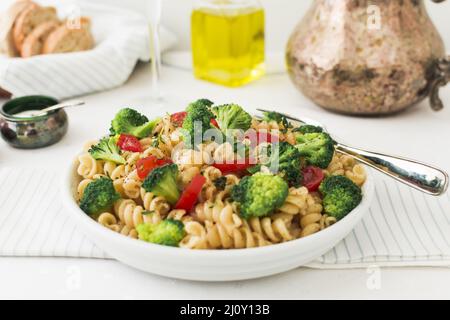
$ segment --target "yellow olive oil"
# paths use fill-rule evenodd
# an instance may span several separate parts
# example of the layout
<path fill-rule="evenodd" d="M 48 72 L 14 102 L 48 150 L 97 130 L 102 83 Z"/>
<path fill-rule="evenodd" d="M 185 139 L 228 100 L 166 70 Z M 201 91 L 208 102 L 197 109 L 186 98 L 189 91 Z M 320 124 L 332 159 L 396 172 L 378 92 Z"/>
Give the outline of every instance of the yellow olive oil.
<path fill-rule="evenodd" d="M 223 85 L 233 87 L 241 86 L 257 79 L 265 74 L 265 15 L 263 8 L 229 8 L 225 6 L 220 8 L 199 8 L 194 10 L 192 16 L 192 44 L 194 71 L 196 77 L 202 79 Z"/>

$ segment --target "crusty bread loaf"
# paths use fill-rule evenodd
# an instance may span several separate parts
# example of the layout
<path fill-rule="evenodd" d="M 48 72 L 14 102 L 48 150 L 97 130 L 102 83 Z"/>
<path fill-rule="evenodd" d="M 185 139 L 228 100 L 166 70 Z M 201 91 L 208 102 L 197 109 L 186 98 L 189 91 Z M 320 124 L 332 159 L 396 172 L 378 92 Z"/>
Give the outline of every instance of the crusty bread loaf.
<path fill-rule="evenodd" d="M 42 7 L 34 3 L 26 8 L 17 18 L 14 25 L 13 31 L 14 43 L 17 50 L 21 52 L 22 47 L 23 43 L 28 35 L 39 25 L 45 22 L 58 21 L 56 9 L 52 7 Z"/>
<path fill-rule="evenodd" d="M 52 32 L 47 38 L 44 45 L 43 50 L 43 54 L 65 53 L 89 50 L 93 48 L 94 44 L 94 40 L 91 33 L 90 26 L 90 19 L 83 17 L 80 22 L 80 28 L 73 28 L 66 23 L 62 25 Z"/>
<path fill-rule="evenodd" d="M 7 55 L 11 57 L 15 57 L 19 55 L 19 53 L 15 46 L 14 42 L 13 33 L 13 28 L 16 20 L 21 13 L 26 9 L 34 4 L 29 0 L 17 0 L 0 18 L 0 52 Z"/>
<path fill-rule="evenodd" d="M 48 21 L 50 22 L 45 22 L 36 27 L 26 38 L 22 46 L 21 53 L 22 58 L 26 58 L 42 54 L 44 44 L 48 37 L 53 31 L 57 29 L 60 23 L 53 21 Z"/>

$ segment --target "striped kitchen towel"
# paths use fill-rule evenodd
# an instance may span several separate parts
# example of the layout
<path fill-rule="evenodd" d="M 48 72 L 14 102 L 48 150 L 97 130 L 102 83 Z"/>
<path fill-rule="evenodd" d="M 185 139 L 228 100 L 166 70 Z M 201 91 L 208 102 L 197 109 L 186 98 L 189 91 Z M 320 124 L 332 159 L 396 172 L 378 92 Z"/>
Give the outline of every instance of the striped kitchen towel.
<path fill-rule="evenodd" d="M 0 57 L 0 87 L 16 96 L 31 95 L 36 94 L 53 96 L 60 99 L 83 95 L 112 88 L 122 85 L 129 77 L 138 61 L 150 61 L 149 25 L 143 15 L 117 7 L 91 3 L 93 1 L 79 1 L 81 15 L 89 17 L 92 22 L 92 29 L 96 43 L 96 47 L 90 51 L 74 53 L 36 56 L 28 59 Z M 162 51 L 170 48 L 176 41 L 175 36 L 162 27 L 161 31 Z M 59 12 L 64 12 L 64 5 L 55 1 L 42 1 L 42 3 L 51 4 L 57 7 Z"/>
<path fill-rule="evenodd" d="M 426 196 L 395 182 L 376 175 L 376 193 L 372 207 L 363 220 L 347 237 L 332 250 L 308 266 L 316 268 L 344 268 L 361 267 L 370 265 L 387 266 L 450 266 L 450 194 L 437 198 Z M 1 168 L 0 173 L 0 256 L 41 256 L 62 257 L 109 258 L 104 253 L 85 237 L 67 213 L 59 198 L 60 178 L 54 171 L 42 169 L 26 168 Z"/>

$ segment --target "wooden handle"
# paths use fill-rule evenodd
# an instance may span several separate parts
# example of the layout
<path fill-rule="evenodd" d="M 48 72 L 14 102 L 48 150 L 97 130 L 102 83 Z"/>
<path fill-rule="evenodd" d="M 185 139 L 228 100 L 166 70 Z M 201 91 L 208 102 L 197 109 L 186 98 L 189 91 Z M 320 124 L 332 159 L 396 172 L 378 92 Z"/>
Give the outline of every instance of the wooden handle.
<path fill-rule="evenodd" d="M 8 92 L 0 87 L 0 97 L 3 98 L 7 98 L 7 99 L 11 98 L 12 94 L 11 96 L 11 93 Z"/>

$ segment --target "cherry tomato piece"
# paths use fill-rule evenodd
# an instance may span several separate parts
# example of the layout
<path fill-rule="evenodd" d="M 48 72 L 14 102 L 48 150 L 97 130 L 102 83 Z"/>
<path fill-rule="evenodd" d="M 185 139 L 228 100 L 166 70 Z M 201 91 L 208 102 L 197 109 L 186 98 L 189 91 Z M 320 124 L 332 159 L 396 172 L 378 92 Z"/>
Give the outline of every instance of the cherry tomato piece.
<path fill-rule="evenodd" d="M 142 180 L 144 180 L 155 168 L 163 166 L 163 165 L 172 163 L 172 160 L 168 159 L 158 159 L 158 158 L 154 156 L 149 156 L 151 157 L 144 158 L 137 161 L 136 165 L 138 177 Z"/>
<path fill-rule="evenodd" d="M 182 112 L 175 113 L 171 115 L 171 122 L 177 127 L 182 127 L 183 125 L 183 123 L 187 115 L 187 112 L 184 111 Z M 215 118 L 211 119 L 211 124 L 217 128 L 219 128 L 219 126 L 216 120 Z"/>
<path fill-rule="evenodd" d="M 135 136 L 127 134 L 121 134 L 119 137 L 117 144 L 121 150 L 125 151 L 136 152 L 142 152 L 142 147 L 139 140 Z"/>
<path fill-rule="evenodd" d="M 213 118 L 212 120 L 211 118 L 211 123 L 214 127 L 219 128 L 219 126 L 217 120 Z"/>
<path fill-rule="evenodd" d="M 187 112 L 183 111 L 184 112 L 179 112 L 171 115 L 171 122 L 176 125 L 174 126 L 180 127 L 182 126 L 185 119 L 187 115 Z"/>
<path fill-rule="evenodd" d="M 308 192 L 313 192 L 317 191 L 322 181 L 324 180 L 325 176 L 322 169 L 319 168 L 314 166 L 309 166 L 303 169 L 303 185 L 310 191 Z"/>

